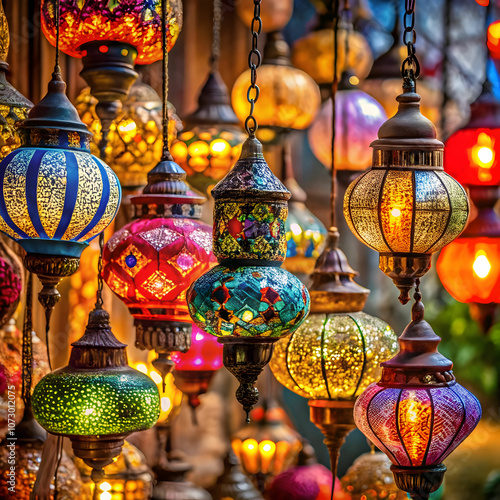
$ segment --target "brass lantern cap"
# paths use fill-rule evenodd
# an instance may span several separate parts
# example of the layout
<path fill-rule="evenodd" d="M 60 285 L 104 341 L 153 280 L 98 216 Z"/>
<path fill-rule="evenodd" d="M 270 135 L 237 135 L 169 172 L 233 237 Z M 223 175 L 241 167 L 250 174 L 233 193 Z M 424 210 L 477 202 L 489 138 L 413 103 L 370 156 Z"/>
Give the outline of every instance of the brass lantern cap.
<path fill-rule="evenodd" d="M 411 88 L 403 88 L 404 92 L 396 98 L 399 103 L 398 112 L 383 124 L 378 131 L 378 139 L 372 142 L 370 146 L 375 149 L 382 150 L 394 149 L 401 150 L 415 150 L 419 151 L 430 150 L 444 150 L 444 144 L 436 138 L 437 134 L 436 128 L 432 122 L 421 114 L 420 109 L 420 105 L 421 97 Z"/>
<path fill-rule="evenodd" d="M 328 232 L 325 248 L 317 260 L 314 271 L 311 275 L 311 284 L 308 289 L 311 297 L 311 313 L 338 313 L 357 312 L 363 309 L 371 291 L 359 285 L 352 279 L 358 274 L 349 264 L 345 255 L 338 247 L 339 232 L 336 227 L 331 227 Z"/>

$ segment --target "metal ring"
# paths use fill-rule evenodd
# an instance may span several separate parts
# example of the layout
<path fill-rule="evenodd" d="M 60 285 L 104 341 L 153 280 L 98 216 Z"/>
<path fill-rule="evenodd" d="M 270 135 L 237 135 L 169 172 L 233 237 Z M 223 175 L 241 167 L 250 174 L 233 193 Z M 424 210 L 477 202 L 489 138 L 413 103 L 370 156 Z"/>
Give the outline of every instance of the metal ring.
<path fill-rule="evenodd" d="M 246 118 L 245 123 L 245 128 L 247 132 L 249 135 L 254 136 L 258 128 L 258 125 L 256 119 L 251 115 L 250 115 Z M 252 126 L 249 125 L 252 120 Z"/>
<path fill-rule="evenodd" d="M 253 70 L 257 69 L 261 64 L 262 58 L 261 53 L 257 50 L 253 50 L 249 52 L 248 61 L 248 66 Z M 256 56 L 257 60 L 254 64 L 253 59 L 254 54 Z"/>
<path fill-rule="evenodd" d="M 260 95 L 260 90 L 258 86 L 257 85 L 253 85 L 249 87 L 247 91 L 247 101 L 250 102 L 256 102 L 258 99 Z M 250 94 L 253 89 L 255 92 L 255 96 L 253 97 L 252 98 Z"/>
<path fill-rule="evenodd" d="M 255 17 L 252 19 L 251 28 L 252 34 L 256 33 L 254 34 L 260 35 L 262 31 L 262 19 L 259 17 Z M 254 28 L 255 22 L 258 22 L 259 25 L 258 30 L 255 30 Z"/>

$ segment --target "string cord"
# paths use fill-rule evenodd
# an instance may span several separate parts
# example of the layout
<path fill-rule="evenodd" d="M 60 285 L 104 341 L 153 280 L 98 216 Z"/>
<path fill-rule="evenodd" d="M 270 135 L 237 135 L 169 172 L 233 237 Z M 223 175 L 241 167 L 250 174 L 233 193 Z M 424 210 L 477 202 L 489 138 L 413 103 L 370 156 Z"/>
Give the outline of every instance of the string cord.
<path fill-rule="evenodd" d="M 213 36 L 212 40 L 211 63 L 211 67 L 212 73 L 218 72 L 220 55 L 221 37 L 222 8 L 222 4 L 221 0 L 214 0 L 213 5 Z"/>
<path fill-rule="evenodd" d="M 336 127 L 336 111 L 335 100 L 338 84 L 338 41 L 340 0 L 334 0 L 333 3 L 333 45 L 334 49 L 333 56 L 333 80 L 330 94 L 332 106 L 332 120 L 331 124 L 332 128 L 331 151 L 332 155 L 331 168 L 331 198 L 330 202 L 331 208 L 331 227 L 336 227 L 336 211 L 337 181 L 337 175 L 335 167 L 335 149 Z"/>

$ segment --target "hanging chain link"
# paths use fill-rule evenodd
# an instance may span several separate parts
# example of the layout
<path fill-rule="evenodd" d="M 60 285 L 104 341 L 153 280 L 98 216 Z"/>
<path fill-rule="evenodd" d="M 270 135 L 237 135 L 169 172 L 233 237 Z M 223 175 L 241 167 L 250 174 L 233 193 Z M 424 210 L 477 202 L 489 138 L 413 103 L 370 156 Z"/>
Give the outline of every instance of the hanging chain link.
<path fill-rule="evenodd" d="M 213 0 L 213 34 L 212 45 L 211 64 L 212 72 L 218 71 L 218 65 L 220 57 L 221 33 L 222 11 L 222 0 Z"/>
<path fill-rule="evenodd" d="M 407 47 L 407 56 L 402 64 L 401 72 L 404 79 L 408 79 L 413 82 L 420 76 L 420 66 L 415 53 L 416 52 L 415 45 L 416 41 L 415 18 L 415 0 L 405 0 L 404 28 L 403 42 Z"/>
<path fill-rule="evenodd" d="M 97 289 L 96 298 L 95 309 L 102 309 L 103 305 L 102 290 L 103 292 L 103 279 L 102 275 L 103 261 L 104 237 L 104 231 L 102 231 L 99 236 L 99 253 L 98 264 L 97 285 Z"/>
<path fill-rule="evenodd" d="M 169 150 L 168 135 L 169 124 L 168 107 L 168 89 L 169 85 L 168 64 L 169 60 L 167 31 L 169 31 L 170 27 L 168 19 L 168 13 L 170 9 L 170 0 L 162 0 L 161 4 L 162 10 L 162 57 L 162 89 L 163 93 L 162 100 L 162 123 L 163 139 L 162 160 L 172 161 L 173 159 Z"/>
<path fill-rule="evenodd" d="M 254 16 L 251 23 L 252 41 L 252 46 L 248 58 L 248 64 L 251 71 L 251 84 L 248 89 L 247 94 L 247 99 L 250 104 L 250 111 L 248 116 L 245 121 L 245 128 L 250 137 L 255 137 L 255 134 L 258 128 L 257 122 L 253 114 L 255 106 L 260 94 L 260 88 L 256 85 L 257 77 L 257 70 L 260 66 L 262 61 L 262 56 L 258 49 L 258 35 L 260 35 L 262 31 L 262 20 L 260 17 L 260 12 L 261 0 L 254 0 Z"/>

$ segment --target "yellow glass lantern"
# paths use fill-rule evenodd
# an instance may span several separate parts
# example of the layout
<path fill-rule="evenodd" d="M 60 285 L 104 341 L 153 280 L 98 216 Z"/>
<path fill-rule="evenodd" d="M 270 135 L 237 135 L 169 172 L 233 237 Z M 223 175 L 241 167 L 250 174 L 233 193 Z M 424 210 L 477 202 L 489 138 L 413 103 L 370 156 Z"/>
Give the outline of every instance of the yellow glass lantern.
<path fill-rule="evenodd" d="M 259 104 L 255 109 L 253 114 L 259 125 L 257 137 L 262 143 L 269 143 L 276 139 L 277 133 L 291 129 L 301 130 L 308 127 L 314 118 L 320 106 L 321 98 L 318 86 L 308 74 L 292 66 L 289 57 L 289 48 L 280 32 L 268 33 L 262 65 L 259 69 L 259 80 L 258 85 L 260 89 Z M 233 108 L 240 121 L 244 121 L 248 112 L 247 90 L 250 79 L 250 70 L 247 70 L 236 79 L 231 96 Z"/>
<path fill-rule="evenodd" d="M 433 124 L 420 113 L 420 96 L 415 93 L 414 83 L 406 82 L 403 94 L 398 97 L 399 107 L 397 114 L 382 125 L 378 133 L 379 139 L 373 142 L 373 167 L 350 184 L 344 198 L 344 213 L 348 225 L 353 233 L 363 243 L 380 253 L 379 268 L 393 280 L 400 291 L 399 301 L 403 304 L 408 302 L 410 289 L 430 268 L 432 255 L 459 236 L 466 226 L 469 210 L 467 196 L 462 186 L 443 170 L 443 143 L 436 139 L 436 130 Z"/>
<path fill-rule="evenodd" d="M 91 476 L 92 469 L 85 464 L 81 459 L 75 458 L 75 464 L 79 470 L 83 482 L 84 496 L 83 500 L 146 500 L 150 498 L 152 487 L 152 478 L 144 456 L 135 446 L 125 441 L 120 455 L 114 458 L 112 463 L 104 467 L 104 477 L 97 485 L 92 481 Z M 94 490 L 97 486 L 97 492 L 94 496 Z"/>
<path fill-rule="evenodd" d="M 183 393 L 177 388 L 174 382 L 174 377 L 171 372 L 165 376 L 163 385 L 162 375 L 154 368 L 152 362 L 156 359 L 156 355 L 155 351 L 148 351 L 148 359 L 146 363 L 140 362 L 133 364 L 133 368 L 149 376 L 157 385 L 160 396 L 160 416 L 156 424 L 167 424 L 173 421 L 180 412 L 183 397 Z"/>
<path fill-rule="evenodd" d="M 330 86 L 333 80 L 333 72 L 334 36 L 332 27 L 323 29 L 319 28 L 300 39 L 294 44 L 292 54 L 292 64 L 312 77 L 317 84 Z M 360 80 L 368 75 L 373 64 L 373 57 L 367 41 L 361 33 L 343 24 L 339 25 L 338 36 L 338 42 L 339 46 L 337 64 L 337 75 L 338 79 L 347 68 Z"/>
<path fill-rule="evenodd" d="M 147 184 L 147 173 L 160 161 L 162 154 L 162 101 L 154 89 L 138 79 L 132 86 L 117 118 L 111 123 L 105 151 L 106 164 L 110 165 L 119 178 L 122 187 L 132 189 Z M 75 104 L 80 117 L 92 133 L 90 148 L 92 154 L 99 155 L 99 144 L 102 138 L 100 120 L 96 112 L 97 99 L 91 95 L 89 87 L 83 89 L 77 98 Z M 177 115 L 174 107 L 168 102 L 168 109 L 169 119 L 168 128 L 169 146 L 174 141 L 182 127 L 181 122 Z"/>

